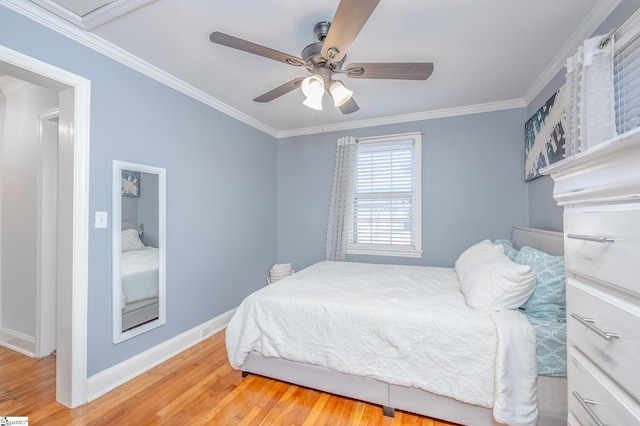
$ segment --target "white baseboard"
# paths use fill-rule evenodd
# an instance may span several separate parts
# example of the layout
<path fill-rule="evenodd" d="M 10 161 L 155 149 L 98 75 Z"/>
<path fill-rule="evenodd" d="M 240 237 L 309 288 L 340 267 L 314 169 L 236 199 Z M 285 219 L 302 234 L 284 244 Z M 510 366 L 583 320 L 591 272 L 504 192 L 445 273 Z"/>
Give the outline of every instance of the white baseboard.
<path fill-rule="evenodd" d="M 35 351 L 36 345 L 35 338 L 16 331 L 5 328 L 0 328 L 0 345 L 30 357 L 35 357 Z"/>
<path fill-rule="evenodd" d="M 88 402 L 92 401 L 110 391 L 172 357 L 216 333 L 224 329 L 227 325 L 236 309 L 235 308 L 154 347 L 106 370 L 89 377 L 87 381 L 87 394 Z"/>

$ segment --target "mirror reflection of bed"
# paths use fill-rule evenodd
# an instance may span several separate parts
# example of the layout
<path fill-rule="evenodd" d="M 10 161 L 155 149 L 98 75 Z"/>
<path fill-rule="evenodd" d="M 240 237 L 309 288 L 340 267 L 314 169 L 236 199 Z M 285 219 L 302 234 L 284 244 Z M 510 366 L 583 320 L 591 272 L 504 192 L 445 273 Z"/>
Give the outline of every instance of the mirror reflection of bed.
<path fill-rule="evenodd" d="M 115 161 L 114 166 L 113 220 L 114 244 L 114 280 L 113 284 L 114 326 L 114 343 L 119 342 L 149 330 L 165 323 L 164 312 L 164 247 L 165 189 L 166 185 L 164 169 L 141 165 Z"/>
<path fill-rule="evenodd" d="M 159 254 L 157 244 L 149 243 L 145 244 L 144 223 L 123 222 L 123 229 L 121 239 L 121 258 L 120 262 L 122 287 L 121 299 L 122 315 L 122 331 L 126 331 L 158 318 L 159 310 Z"/>

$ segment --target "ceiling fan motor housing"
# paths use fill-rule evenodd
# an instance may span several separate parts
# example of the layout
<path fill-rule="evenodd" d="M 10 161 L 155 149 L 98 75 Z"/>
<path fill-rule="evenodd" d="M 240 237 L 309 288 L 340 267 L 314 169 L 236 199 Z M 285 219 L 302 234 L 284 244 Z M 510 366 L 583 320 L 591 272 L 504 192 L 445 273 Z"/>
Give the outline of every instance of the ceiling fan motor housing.
<path fill-rule="evenodd" d="M 328 63 L 327 58 L 322 56 L 321 51 L 323 46 L 323 42 L 330 27 L 331 23 L 327 21 L 321 21 L 314 25 L 314 34 L 319 41 L 311 44 L 307 46 L 302 50 L 301 57 L 305 61 L 310 72 L 316 73 L 318 69 L 325 68 L 330 71 L 335 70 L 341 70 L 346 59 L 346 55 L 341 61 Z"/>
<path fill-rule="evenodd" d="M 331 25 L 331 22 L 326 21 L 322 21 L 315 24 L 313 32 L 315 37 L 318 41 L 323 42 L 326 37 L 327 34 Z"/>

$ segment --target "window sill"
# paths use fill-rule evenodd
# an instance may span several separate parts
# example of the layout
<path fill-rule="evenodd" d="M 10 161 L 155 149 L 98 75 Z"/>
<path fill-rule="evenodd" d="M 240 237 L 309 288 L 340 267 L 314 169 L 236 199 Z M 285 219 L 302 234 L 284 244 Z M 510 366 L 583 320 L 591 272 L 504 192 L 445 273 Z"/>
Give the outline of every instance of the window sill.
<path fill-rule="evenodd" d="M 346 254 L 351 255 L 360 255 L 383 256 L 397 257 L 416 258 L 422 258 L 422 251 L 411 251 L 389 250 L 384 250 L 362 249 L 347 249 Z"/>

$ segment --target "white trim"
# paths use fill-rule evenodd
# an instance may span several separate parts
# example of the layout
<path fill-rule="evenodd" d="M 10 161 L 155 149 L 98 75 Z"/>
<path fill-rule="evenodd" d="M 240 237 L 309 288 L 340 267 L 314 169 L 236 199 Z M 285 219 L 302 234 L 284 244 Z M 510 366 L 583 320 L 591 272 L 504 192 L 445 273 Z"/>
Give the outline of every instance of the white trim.
<path fill-rule="evenodd" d="M 459 116 L 519 108 L 525 108 L 526 105 L 522 99 L 514 99 L 512 100 L 502 101 L 459 107 L 442 109 L 402 115 L 390 116 L 321 126 L 281 131 L 277 132 L 276 137 L 281 138 L 306 135 L 371 127 L 426 120 Z"/>
<path fill-rule="evenodd" d="M 92 376 L 88 380 L 88 401 L 92 401 L 163 362 L 209 337 L 213 334 L 218 333 L 226 327 L 237 308 L 234 308 L 173 338 L 162 343 L 129 359 Z"/>
<path fill-rule="evenodd" d="M 166 169 L 157 167 L 114 160 L 112 170 L 112 295 L 113 343 L 116 344 L 163 325 L 166 323 Z M 158 301 L 159 307 L 157 319 L 123 332 L 121 297 L 122 292 L 120 262 L 121 252 L 121 242 L 122 220 L 121 216 L 122 200 L 121 190 L 122 186 L 122 169 L 134 170 L 144 173 L 154 174 L 158 176 L 158 251 L 159 259 Z"/>
<path fill-rule="evenodd" d="M 529 105 L 536 97 L 566 65 L 567 58 L 573 55 L 579 46 L 588 38 L 593 34 L 602 23 L 623 0 L 602 0 L 597 2 L 596 6 L 592 9 L 582 26 L 578 28 L 555 56 L 524 95 L 523 99 L 526 105 Z"/>
<path fill-rule="evenodd" d="M 35 357 L 36 341 L 34 337 L 12 330 L 5 328 L 0 328 L 0 345 L 30 357 Z M 10 343 L 12 341 L 17 343 Z"/>
<path fill-rule="evenodd" d="M 76 82 L 70 79 L 66 83 L 75 86 L 74 153 L 74 167 L 73 238 L 73 296 L 72 345 L 72 392 L 69 407 L 76 407 L 86 402 L 87 371 L 87 330 L 88 276 L 89 206 L 90 140 L 90 110 L 91 82 L 78 76 Z"/>
<path fill-rule="evenodd" d="M 90 81 L 49 64 L 40 61 L 0 45 L 0 62 L 5 62 L 25 71 L 25 74 L 36 74 L 63 84 L 74 90 L 74 128 L 70 129 L 74 143 L 73 192 L 73 239 L 72 243 L 73 253 L 71 288 L 71 294 L 64 294 L 64 300 L 71 310 L 71 322 L 67 330 L 71 353 L 66 357 L 58 353 L 57 362 L 57 372 L 66 371 L 70 375 L 61 387 L 61 381 L 57 376 L 56 397 L 59 402 L 73 408 L 86 402 L 87 336 L 88 249 L 89 175 L 90 94 L 91 86 Z"/>
<path fill-rule="evenodd" d="M 640 8 L 639 8 L 621 24 L 619 29 L 615 32 L 615 46 L 614 46 L 616 53 L 622 48 L 630 41 L 637 36 L 640 31 Z"/>
<path fill-rule="evenodd" d="M 356 255 L 379 256 L 395 257 L 416 258 L 422 258 L 423 251 L 405 250 L 407 251 L 399 250 L 386 250 L 368 249 L 348 248 L 346 253 L 349 255 Z"/>
<path fill-rule="evenodd" d="M 57 203 L 58 181 L 57 177 L 58 143 L 58 131 L 59 107 L 49 111 L 41 113 L 39 117 L 39 130 L 40 160 L 37 164 L 37 243 L 36 268 L 37 272 L 36 303 L 36 336 L 35 353 L 37 357 L 43 357 L 48 355 L 56 348 L 56 295 L 57 287 L 56 264 L 57 220 L 58 216 Z M 55 141 L 51 141 L 49 132 L 50 124 L 55 118 L 56 122 L 53 126 L 56 134 Z"/>

